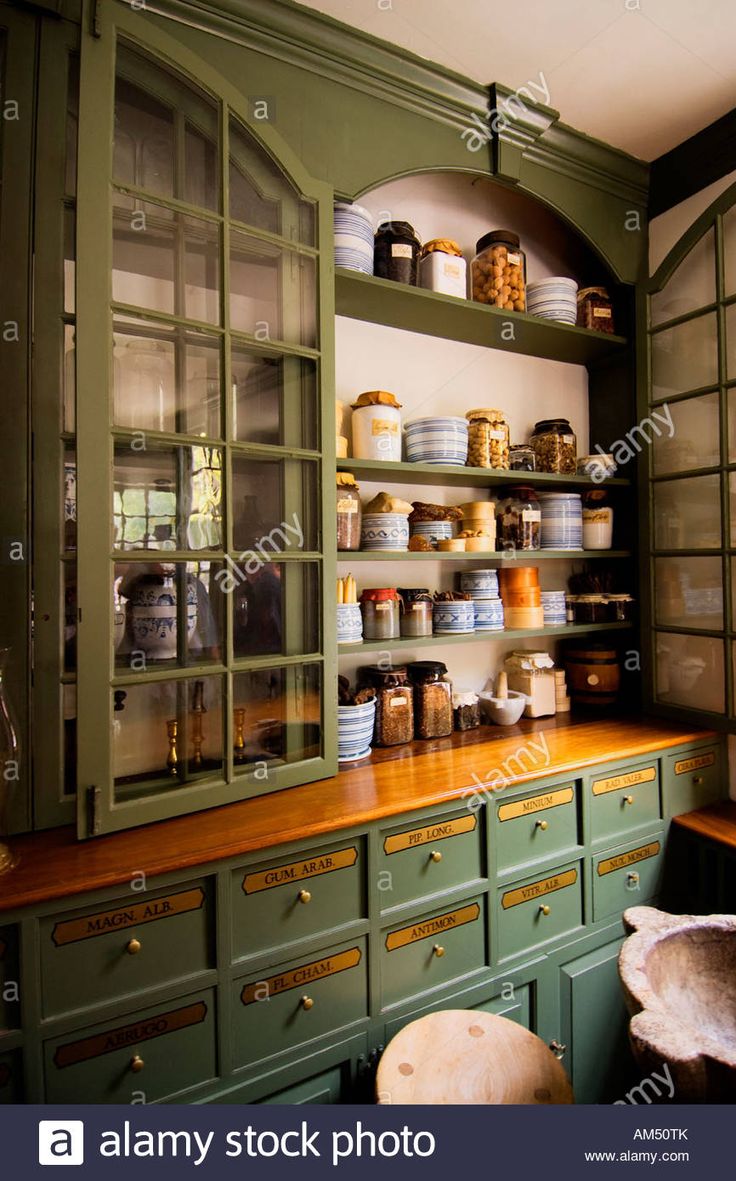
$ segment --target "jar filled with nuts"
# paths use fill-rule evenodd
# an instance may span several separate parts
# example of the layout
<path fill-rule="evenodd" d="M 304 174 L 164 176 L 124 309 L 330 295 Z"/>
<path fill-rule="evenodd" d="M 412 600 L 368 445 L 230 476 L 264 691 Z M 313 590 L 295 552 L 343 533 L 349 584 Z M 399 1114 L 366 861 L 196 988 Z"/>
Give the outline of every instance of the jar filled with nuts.
<path fill-rule="evenodd" d="M 535 491 L 529 487 L 521 487 L 514 490 L 512 494 L 497 505 L 497 523 L 500 534 L 501 549 L 513 551 L 537 550 L 541 549 L 541 506 Z"/>
<path fill-rule="evenodd" d="M 475 301 L 510 310 L 526 311 L 526 288 L 525 255 L 520 249 L 520 237 L 508 230 L 496 230 L 486 234 L 478 240 L 476 247 L 477 253 L 471 264 L 472 284 L 472 296 Z"/>
<path fill-rule="evenodd" d="M 536 471 L 560 474 L 575 474 L 577 465 L 576 437 L 568 420 L 558 419 L 554 420 L 542 420 L 536 423 L 529 443 L 535 452 Z"/>
<path fill-rule="evenodd" d="M 468 422 L 468 450 L 466 466 L 499 469 L 507 469 L 509 461 L 509 427 L 502 410 L 482 408 L 468 411 L 466 415 Z"/>

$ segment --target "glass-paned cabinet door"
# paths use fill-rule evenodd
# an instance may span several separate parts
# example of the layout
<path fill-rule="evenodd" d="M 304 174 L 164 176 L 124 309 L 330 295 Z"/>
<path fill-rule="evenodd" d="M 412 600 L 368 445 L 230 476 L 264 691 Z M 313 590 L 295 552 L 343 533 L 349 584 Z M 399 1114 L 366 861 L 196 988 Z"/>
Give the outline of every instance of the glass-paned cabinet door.
<path fill-rule="evenodd" d="M 648 398 L 640 404 L 644 417 L 651 426 L 647 459 L 650 477 L 649 561 L 642 597 L 650 602 L 651 666 L 650 702 L 664 712 L 695 711 L 728 729 L 736 728 L 734 600 L 736 563 L 736 290 L 733 277 L 736 254 L 735 185 L 705 212 L 668 255 L 649 286 L 649 363 Z"/>
<path fill-rule="evenodd" d="M 79 624 L 77 630 L 79 832 L 91 835 L 229 802 L 328 776 L 336 771 L 334 626 L 325 617 L 324 587 L 332 584 L 334 558 L 326 545 L 323 466 L 333 440 L 322 437 L 322 387 L 332 371 L 328 263 L 319 246 L 330 241 L 331 194 L 309 178 L 284 145 L 249 128 L 243 98 L 204 64 L 152 27 L 141 49 L 140 19 L 122 10 L 104 14 L 101 39 L 84 41 L 81 56 L 77 287 L 77 543 Z"/>

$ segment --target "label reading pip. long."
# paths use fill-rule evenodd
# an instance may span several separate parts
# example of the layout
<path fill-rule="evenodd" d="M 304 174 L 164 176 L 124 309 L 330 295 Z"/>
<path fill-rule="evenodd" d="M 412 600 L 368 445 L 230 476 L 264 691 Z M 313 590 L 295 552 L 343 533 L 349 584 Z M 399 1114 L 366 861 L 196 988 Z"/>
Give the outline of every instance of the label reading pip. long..
<path fill-rule="evenodd" d="M 505 910 L 577 883 L 578 874 L 576 869 L 570 869 L 547 878 L 515 889 L 504 893 L 502 897 L 502 908 Z"/>
<path fill-rule="evenodd" d="M 675 772 L 678 776 L 695 770 L 714 765 L 715 763 L 715 752 L 712 751 L 705 754 L 691 757 L 687 759 L 681 760 L 675 762 Z"/>
<path fill-rule="evenodd" d="M 477 920 L 480 915 L 480 907 L 478 903 L 474 903 L 449 912 L 439 915 L 388 934 L 385 941 L 386 949 L 390 952 L 407 945 L 430 937 L 442 934 L 447 931 Z"/>
<path fill-rule="evenodd" d="M 256 981 L 243 987 L 241 994 L 241 1001 L 243 1005 L 266 1000 L 292 989 L 302 987 L 327 977 L 357 966 L 361 960 L 362 954 L 359 947 L 354 947 L 349 950 L 301 965 L 286 972 Z"/>
<path fill-rule="evenodd" d="M 198 910 L 204 905 L 205 894 L 201 886 L 174 894 L 134 903 L 122 908 L 92 913 L 76 919 L 62 921 L 55 925 L 52 932 L 52 940 L 56 947 L 107 934 L 113 931 L 135 927 L 153 921 Z"/>
<path fill-rule="evenodd" d="M 652 766 L 645 768 L 593 781 L 592 786 L 593 795 L 597 796 L 636 785 L 655 781 L 657 774 L 656 767 Z"/>
<path fill-rule="evenodd" d="M 386 837 L 384 841 L 384 852 L 389 855 L 405 850 L 473 831 L 477 825 L 477 816 L 471 815 L 437 823 L 417 829 L 413 829 Z"/>
<path fill-rule="evenodd" d="M 354 866 L 358 858 L 358 849 L 352 846 L 332 852 L 320 854 L 284 865 L 273 866 L 265 870 L 248 874 L 243 878 L 242 889 L 247 894 L 254 893 Z"/>
<path fill-rule="evenodd" d="M 141 1043 L 202 1023 L 207 1016 L 207 1006 L 202 1000 L 169 1012 L 140 1019 L 130 1024 L 59 1046 L 54 1053 L 53 1063 L 61 1069 L 122 1049 L 129 1049 Z"/>
<path fill-rule="evenodd" d="M 657 856 L 661 847 L 660 842 L 655 841 L 622 854 L 602 860 L 598 863 L 597 872 L 599 876 L 604 876 L 610 873 L 641 861 Z"/>

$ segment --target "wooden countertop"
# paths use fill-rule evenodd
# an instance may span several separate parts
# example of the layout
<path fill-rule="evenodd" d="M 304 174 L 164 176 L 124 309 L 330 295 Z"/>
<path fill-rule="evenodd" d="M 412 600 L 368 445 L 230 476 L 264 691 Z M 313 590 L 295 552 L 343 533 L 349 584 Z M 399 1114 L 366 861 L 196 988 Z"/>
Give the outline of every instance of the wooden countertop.
<path fill-rule="evenodd" d="M 673 818 L 673 823 L 692 832 L 726 846 L 736 849 L 736 801 L 726 801 L 687 813 Z"/>
<path fill-rule="evenodd" d="M 303 838 L 314 837 L 470 795 L 503 776 L 505 786 L 578 770 L 599 762 L 616 761 L 711 737 L 711 731 L 649 719 L 572 722 L 551 718 L 497 730 L 492 727 L 383 752 L 362 765 L 314 783 L 81 843 L 71 827 L 16 838 L 12 844 L 20 863 L 0 880 L 0 912 L 128 882 L 132 873 L 142 871 L 150 877 L 264 849 Z"/>

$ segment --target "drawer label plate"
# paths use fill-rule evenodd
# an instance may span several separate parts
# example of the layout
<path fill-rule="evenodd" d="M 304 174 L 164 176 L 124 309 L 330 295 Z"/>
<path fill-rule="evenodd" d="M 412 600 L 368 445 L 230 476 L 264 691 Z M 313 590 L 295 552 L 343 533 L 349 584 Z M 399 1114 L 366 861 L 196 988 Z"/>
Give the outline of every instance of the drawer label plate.
<path fill-rule="evenodd" d="M 575 884 L 578 879 L 578 869 L 570 869 L 542 880 L 508 891 L 502 895 L 502 908 L 505 910 Z"/>
<path fill-rule="evenodd" d="M 715 752 L 711 752 L 681 760 L 675 762 L 675 774 L 680 775 L 702 768 L 714 765 L 716 760 Z"/>
<path fill-rule="evenodd" d="M 553 791 L 543 793 L 518 801 L 500 805 L 498 811 L 498 819 L 502 822 L 571 803 L 574 798 L 574 790 L 571 786 Z"/>
<path fill-rule="evenodd" d="M 354 845 L 337 851 L 321 854 L 288 864 L 272 867 L 267 870 L 246 874 L 242 882 L 242 889 L 247 895 L 354 866 L 358 859 L 358 850 Z"/>
<path fill-rule="evenodd" d="M 477 826 L 477 816 L 469 815 L 388 836 L 384 839 L 384 853 L 389 855 L 458 835 L 474 831 Z"/>
<path fill-rule="evenodd" d="M 59 1046 L 55 1051 L 53 1061 L 57 1068 L 62 1069 L 122 1049 L 132 1049 L 140 1043 L 202 1023 L 207 1016 L 207 1005 L 203 1000 L 172 1011 L 147 1018 L 108 1031 Z"/>
<path fill-rule="evenodd" d="M 306 986 L 326 977 L 355 967 L 361 962 L 362 954 L 360 947 L 354 947 L 349 950 L 308 963 L 280 974 L 269 977 L 244 986 L 241 992 L 241 1001 L 244 1006 L 257 1002 L 268 1000 L 272 997 L 295 988 Z"/>
<path fill-rule="evenodd" d="M 617 790 L 627 788 L 639 784 L 647 783 L 656 780 L 657 772 L 656 767 L 653 766 L 602 779 L 594 780 L 592 784 L 592 793 L 596 796 Z"/>
<path fill-rule="evenodd" d="M 597 875 L 603 876 L 641 861 L 657 856 L 661 849 L 660 841 L 655 841 L 619 855 L 604 859 L 597 864 Z"/>
<path fill-rule="evenodd" d="M 115 930 L 128 929 L 153 921 L 199 910 L 204 905 L 205 893 L 201 886 L 177 893 L 144 901 L 132 903 L 128 906 L 86 915 L 76 919 L 61 921 L 53 927 L 52 940 L 56 947 L 107 934 Z"/>
<path fill-rule="evenodd" d="M 479 903 L 474 903 L 449 912 L 439 915 L 388 934 L 385 943 L 386 949 L 390 952 L 418 941 L 444 933 L 449 930 L 478 920 L 481 911 Z"/>

